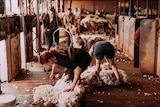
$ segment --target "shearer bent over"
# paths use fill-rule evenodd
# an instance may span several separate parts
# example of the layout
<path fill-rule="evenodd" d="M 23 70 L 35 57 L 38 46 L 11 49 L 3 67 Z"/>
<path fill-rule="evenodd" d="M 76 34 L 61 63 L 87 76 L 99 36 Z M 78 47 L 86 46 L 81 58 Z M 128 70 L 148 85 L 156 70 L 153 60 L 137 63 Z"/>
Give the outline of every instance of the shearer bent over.
<path fill-rule="evenodd" d="M 67 68 L 72 69 L 70 70 L 74 71 L 74 76 L 72 85 L 68 88 L 64 90 L 64 92 L 73 91 L 80 77 L 80 75 L 89 65 L 92 59 L 88 52 L 86 50 L 80 49 L 75 49 L 74 47 L 74 57 L 73 61 L 68 55 L 69 54 L 66 54 L 59 52 L 56 48 L 52 47 L 49 51 L 45 51 L 41 53 L 40 58 L 40 63 L 43 64 L 49 64 L 49 65 L 53 64 L 52 66 L 52 70 L 50 76 L 51 79 L 54 79 L 55 75 L 55 72 L 58 67 L 58 65 L 60 65 Z"/>

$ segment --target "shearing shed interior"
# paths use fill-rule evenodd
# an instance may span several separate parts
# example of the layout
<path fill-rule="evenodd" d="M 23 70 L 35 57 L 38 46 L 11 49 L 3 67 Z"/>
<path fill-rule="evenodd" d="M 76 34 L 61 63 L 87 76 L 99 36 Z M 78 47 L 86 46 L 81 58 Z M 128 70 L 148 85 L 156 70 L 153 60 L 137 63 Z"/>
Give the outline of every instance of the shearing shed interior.
<path fill-rule="evenodd" d="M 0 107 L 160 107 L 160 18 L 160 0 L 0 0 L 0 76 Z"/>

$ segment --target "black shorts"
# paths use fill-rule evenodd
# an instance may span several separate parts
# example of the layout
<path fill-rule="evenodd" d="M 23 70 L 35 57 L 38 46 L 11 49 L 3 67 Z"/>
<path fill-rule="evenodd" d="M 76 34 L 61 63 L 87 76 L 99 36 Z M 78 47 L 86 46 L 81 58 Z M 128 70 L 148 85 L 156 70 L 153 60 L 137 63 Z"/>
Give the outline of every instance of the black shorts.
<path fill-rule="evenodd" d="M 93 47 L 94 53 L 94 57 L 95 55 L 96 59 L 101 60 L 105 57 L 103 56 L 107 56 L 109 59 L 113 59 L 115 56 L 115 52 L 114 47 L 111 43 L 104 41 L 98 41 L 100 42 L 96 42 Z"/>

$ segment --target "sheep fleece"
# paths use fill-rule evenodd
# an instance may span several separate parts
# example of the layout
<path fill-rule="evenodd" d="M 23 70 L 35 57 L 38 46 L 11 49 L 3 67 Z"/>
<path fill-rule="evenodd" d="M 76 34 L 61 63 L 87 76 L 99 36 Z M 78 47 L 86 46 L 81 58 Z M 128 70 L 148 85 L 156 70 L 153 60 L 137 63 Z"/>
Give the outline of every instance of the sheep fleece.
<path fill-rule="evenodd" d="M 95 66 L 93 66 L 84 71 L 81 75 L 81 85 L 77 85 L 74 89 L 74 91 L 70 92 L 62 92 L 73 83 L 72 82 L 71 79 L 70 81 L 68 75 L 64 75 L 58 80 L 54 86 L 50 85 L 41 85 L 37 87 L 35 87 L 33 91 L 34 92 L 33 99 L 35 103 L 41 99 L 43 99 L 44 103 L 50 103 L 50 102 L 58 107 L 78 107 L 80 106 L 79 102 L 81 99 L 85 91 L 84 85 L 89 84 L 87 85 L 93 86 L 97 85 L 101 87 L 103 82 L 103 85 L 110 85 L 114 86 L 119 85 L 119 82 L 117 81 L 115 76 L 113 72 L 110 68 L 108 64 L 109 63 L 100 64 L 102 69 L 99 75 L 97 75 L 95 70 Z M 120 77 L 123 81 L 123 83 L 126 83 L 127 81 L 127 76 L 124 70 L 118 69 L 118 70 Z"/>

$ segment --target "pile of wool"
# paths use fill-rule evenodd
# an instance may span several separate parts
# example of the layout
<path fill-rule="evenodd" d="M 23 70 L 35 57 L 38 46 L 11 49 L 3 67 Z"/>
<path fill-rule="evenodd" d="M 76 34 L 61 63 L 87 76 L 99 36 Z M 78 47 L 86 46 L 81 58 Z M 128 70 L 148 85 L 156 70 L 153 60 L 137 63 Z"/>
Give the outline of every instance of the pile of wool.
<path fill-rule="evenodd" d="M 102 82 L 100 81 L 99 74 L 98 76 L 95 69 L 97 68 L 94 66 L 92 67 L 91 67 L 86 70 L 80 75 L 81 79 L 81 84 L 93 86 L 102 86 Z"/>
<path fill-rule="evenodd" d="M 107 23 L 107 19 L 106 21 L 105 19 L 100 17 L 96 15 L 85 15 L 87 16 L 80 21 L 80 25 L 85 27 L 86 28 L 90 27 L 87 25 L 89 24 L 90 26 L 94 26 L 96 22 L 97 23 Z"/>
<path fill-rule="evenodd" d="M 64 75 L 56 82 L 55 86 L 49 85 L 41 85 L 37 87 L 34 88 L 34 93 L 33 98 L 34 102 L 38 102 L 42 103 L 42 101 L 44 105 L 49 105 L 47 104 L 51 103 L 55 106 L 60 107 L 77 107 L 79 106 L 79 102 L 81 99 L 85 90 L 85 88 L 81 85 L 76 86 L 73 91 L 69 92 L 64 92 L 64 88 L 65 89 L 71 85 L 73 81 L 69 80 L 69 76 L 68 75 Z"/>
<path fill-rule="evenodd" d="M 90 31 L 94 31 L 95 33 L 97 32 L 101 33 L 99 32 L 103 33 L 107 31 L 108 33 L 110 30 L 114 30 L 115 29 L 115 25 L 114 21 L 115 17 L 115 14 L 111 15 L 107 14 L 105 18 L 100 17 L 96 15 L 93 15 L 89 14 L 91 15 L 86 15 L 82 20 L 81 18 L 80 25 L 85 28 L 86 28 L 86 30 Z"/>
<path fill-rule="evenodd" d="M 79 101 L 80 103 L 81 99 L 82 98 L 85 91 L 85 89 L 83 85 L 78 85 L 80 86 L 75 87 L 73 92 L 65 92 L 64 94 L 64 92 L 60 94 L 58 104 L 59 102 L 59 107 L 80 107 Z"/>
<path fill-rule="evenodd" d="M 93 44 L 94 44 L 99 41 L 102 41 L 104 39 L 100 37 L 97 37 L 93 39 L 92 37 L 88 38 L 84 38 L 83 40 L 83 38 L 79 36 L 79 37 L 76 38 L 76 41 L 77 45 L 82 46 L 80 47 L 86 50 L 89 50 Z"/>
<path fill-rule="evenodd" d="M 80 34 L 82 35 L 75 37 L 74 35 L 74 40 L 76 44 L 80 47 L 84 49 L 89 50 L 93 44 L 99 41 L 105 41 L 109 42 L 113 45 L 115 46 L 116 45 L 115 40 L 115 38 L 110 36 L 105 36 L 102 34 Z"/>
<path fill-rule="evenodd" d="M 118 80 L 116 78 L 112 70 L 110 70 L 102 69 L 102 70 L 99 75 L 100 76 L 100 80 L 102 80 L 105 85 L 116 86 L 120 84 Z M 128 78 L 124 70 L 118 69 L 119 74 L 120 78 L 123 82 L 123 83 L 127 83 Z"/>
<path fill-rule="evenodd" d="M 105 17 L 107 19 L 114 21 L 116 16 L 116 13 L 112 14 L 106 14 Z"/>
<path fill-rule="evenodd" d="M 117 80 L 113 72 L 110 68 L 109 64 L 107 63 L 105 63 L 101 65 L 101 69 L 103 70 L 101 70 L 99 75 L 96 74 L 96 70 L 95 68 L 97 67 L 93 66 L 90 68 L 89 68 L 82 73 L 81 76 L 81 83 L 83 84 L 87 84 L 92 86 L 99 85 L 97 86 L 108 85 L 115 86 L 120 84 Z M 123 82 L 123 83 L 127 83 L 127 81 L 128 79 L 126 74 L 125 71 L 124 71 L 120 69 L 118 69 L 119 74 L 120 78 Z"/>

